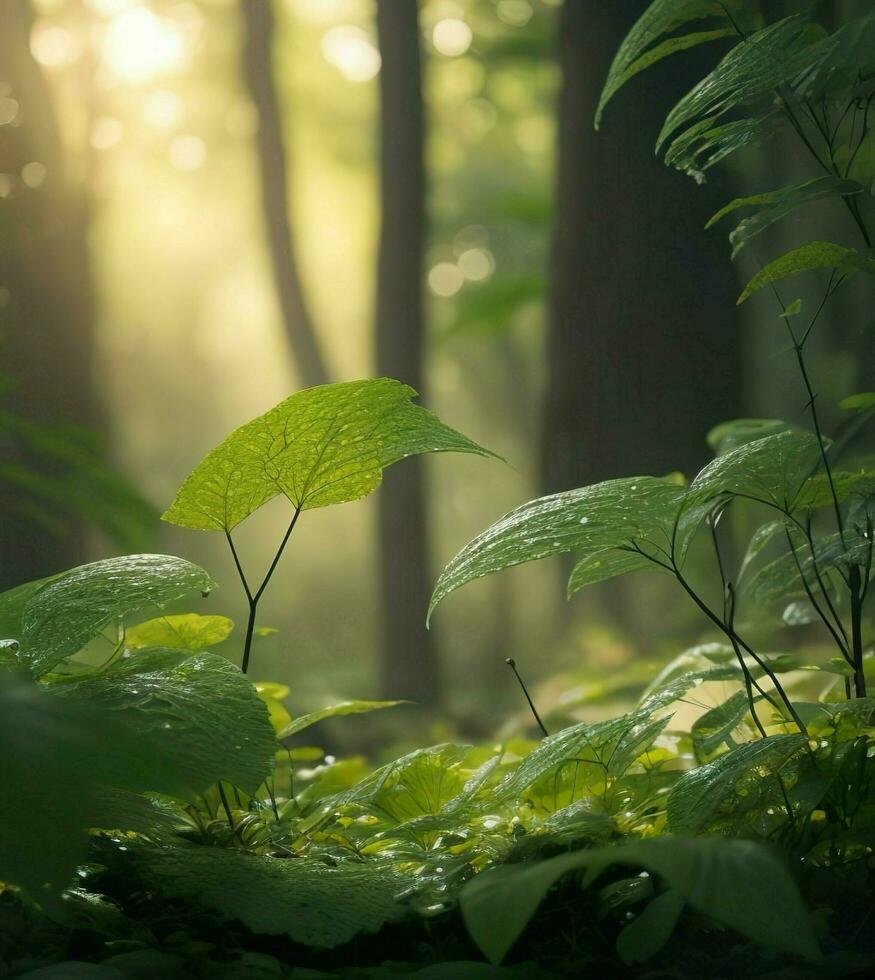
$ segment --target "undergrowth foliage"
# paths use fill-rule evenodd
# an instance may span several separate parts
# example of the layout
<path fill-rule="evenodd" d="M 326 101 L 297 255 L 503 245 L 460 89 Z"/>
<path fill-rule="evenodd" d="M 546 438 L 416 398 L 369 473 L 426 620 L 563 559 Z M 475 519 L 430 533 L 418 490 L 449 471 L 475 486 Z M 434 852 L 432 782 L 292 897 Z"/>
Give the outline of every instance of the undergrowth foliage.
<path fill-rule="evenodd" d="M 701 181 L 712 167 L 750 143 L 794 138 L 812 167 L 798 184 L 734 199 L 711 222 L 745 213 L 729 235 L 733 257 L 794 210 L 830 198 L 847 216 L 846 240 L 805 242 L 765 263 L 741 291 L 739 302 L 774 302 L 774 329 L 786 332 L 807 404 L 806 425 L 751 418 L 727 422 L 708 435 L 716 458 L 689 481 L 677 474 L 613 480 L 530 501 L 497 521 L 453 557 L 435 586 L 429 616 L 455 588 L 513 565 L 567 553 L 574 557 L 567 593 L 629 572 L 651 570 L 670 576 L 714 632 L 715 641 L 684 652 L 652 678 L 636 706 L 618 718 L 550 729 L 535 711 L 542 738 L 421 748 L 373 771 L 359 758 L 334 760 L 312 746 L 312 728 L 328 718 L 389 708 L 400 702 L 351 701 L 292 718 L 285 686 L 248 680 L 258 606 L 298 521 L 307 510 L 358 499 L 377 489 L 384 468 L 410 454 L 448 451 L 492 455 L 412 402 L 413 390 L 388 378 L 302 390 L 230 435 L 191 472 L 163 519 L 226 536 L 249 605 L 240 668 L 210 649 L 227 640 L 235 625 L 222 615 L 160 614 L 165 605 L 212 590 L 210 574 L 179 557 L 137 555 L 98 561 L 0 595 L 1 724 L 0 959 L 13 975 L 67 959 L 64 976 L 314 976 L 616 976 L 850 976 L 874 969 L 870 916 L 875 826 L 871 619 L 875 469 L 851 439 L 875 416 L 875 393 L 855 393 L 842 402 L 848 421 L 832 439 L 824 431 L 807 355 L 822 310 L 854 278 L 871 290 L 875 11 L 829 33 L 801 12 L 769 25 L 749 0 L 655 0 L 623 42 L 606 82 L 598 120 L 619 88 L 661 59 L 713 41 L 725 52 L 711 72 L 669 112 L 656 145 L 666 162 Z M 289 528 L 261 577 L 246 574 L 233 535 L 249 516 L 277 495 L 290 502 Z M 723 528 L 742 510 L 758 522 L 741 562 L 730 559 Z M 687 555 L 703 540 L 711 550 L 717 590 L 695 580 Z M 821 299 L 810 309 L 785 288 L 801 274 L 822 280 Z M 783 623 L 787 650 L 761 649 L 761 625 Z M 799 625 L 820 630 L 824 646 L 795 643 Z M 700 709 L 689 726 L 674 721 L 679 704 Z"/>

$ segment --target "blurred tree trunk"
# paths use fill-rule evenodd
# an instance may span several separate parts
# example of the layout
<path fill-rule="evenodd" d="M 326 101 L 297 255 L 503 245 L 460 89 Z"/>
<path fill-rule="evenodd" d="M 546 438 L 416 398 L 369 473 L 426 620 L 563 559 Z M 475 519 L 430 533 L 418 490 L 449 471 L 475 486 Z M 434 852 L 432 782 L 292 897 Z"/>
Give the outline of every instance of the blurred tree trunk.
<path fill-rule="evenodd" d="M 615 49 L 642 9 L 637 0 L 600 4 L 565 1 L 559 23 L 559 55 L 563 76 L 558 108 L 558 172 L 551 274 L 548 350 L 548 383 L 543 428 L 541 473 L 544 490 L 553 491 L 613 477 L 694 470 L 709 457 L 704 436 L 711 425 L 736 415 L 739 407 L 739 357 L 734 325 L 735 280 L 724 235 L 702 230 L 706 220 L 726 198 L 709 184 L 698 189 L 687 176 L 666 168 L 653 152 L 661 121 L 675 100 L 703 74 L 696 51 L 679 54 L 630 83 L 609 106 L 601 133 L 593 131 L 593 114 Z"/>
<path fill-rule="evenodd" d="M 325 384 L 330 378 L 305 302 L 294 249 L 288 203 L 287 160 L 283 138 L 280 106 L 272 72 L 272 49 L 274 30 L 273 0 L 240 0 L 245 27 L 244 61 L 246 81 L 249 93 L 258 115 L 257 150 L 263 215 L 268 236 L 268 248 L 281 315 L 302 386 Z"/>
<path fill-rule="evenodd" d="M 0 203 L 0 371 L 14 386 L 3 404 L 27 419 L 97 428 L 100 419 L 93 377 L 93 326 L 94 304 L 87 238 L 89 203 L 85 185 L 70 176 L 47 81 L 29 49 L 33 12 L 27 0 L 0 0 L 0 87 L 19 104 L 14 124 L 0 127 L 0 159 L 10 187 Z M 82 522 L 66 519 L 56 525 L 37 514 L 25 492 L 0 479 L 0 589 L 79 563 L 85 558 L 86 536 Z M 24 451 L 3 452 L 4 462 L 26 469 L 33 462 Z"/>
<path fill-rule="evenodd" d="M 423 109 L 417 2 L 411 1 L 377 0 L 377 25 L 382 63 L 379 79 L 381 104 L 380 149 L 381 224 L 376 305 L 376 373 L 406 382 L 422 394 L 424 325 L 422 287 L 424 216 Z M 429 593 L 428 541 L 424 471 L 421 457 L 411 457 L 387 473 L 378 498 L 380 565 L 380 596 L 383 634 L 381 687 L 384 696 L 405 696 L 424 703 L 437 701 L 439 679 L 433 639 L 423 626 Z"/>

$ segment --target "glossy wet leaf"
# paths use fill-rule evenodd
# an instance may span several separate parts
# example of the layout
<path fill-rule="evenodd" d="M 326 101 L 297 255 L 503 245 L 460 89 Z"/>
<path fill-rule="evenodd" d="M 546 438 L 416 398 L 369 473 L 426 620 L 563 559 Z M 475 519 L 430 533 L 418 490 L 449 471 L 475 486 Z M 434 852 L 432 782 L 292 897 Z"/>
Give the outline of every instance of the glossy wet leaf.
<path fill-rule="evenodd" d="M 434 589 L 430 604 L 429 615 L 443 598 L 469 581 L 515 565 L 573 551 L 578 558 L 578 565 L 569 584 L 569 591 L 614 575 L 653 565 L 647 557 L 617 550 L 636 542 L 649 551 L 670 547 L 673 526 L 686 490 L 673 478 L 634 477 L 605 482 L 536 499 L 512 511 L 466 545 L 445 568 Z"/>
<path fill-rule="evenodd" d="M 695 134 L 694 126 L 705 120 L 710 124 L 730 111 L 771 100 L 774 90 L 792 79 L 812 63 L 823 31 L 800 16 L 792 16 L 753 33 L 727 53 L 713 71 L 680 100 L 667 116 L 657 142 L 657 150 L 664 146 L 669 138 L 680 131 L 685 138 Z"/>
<path fill-rule="evenodd" d="M 750 279 L 736 302 L 740 305 L 752 295 L 768 285 L 805 272 L 817 270 L 832 270 L 837 273 L 848 274 L 861 270 L 875 273 L 875 258 L 872 253 L 862 253 L 855 250 L 835 243 L 820 241 L 812 241 L 790 251 L 769 263 Z"/>
<path fill-rule="evenodd" d="M 405 700 L 379 701 L 353 700 L 344 702 L 300 716 L 294 719 L 278 733 L 278 738 L 283 739 L 292 736 L 321 721 L 330 718 L 365 713 L 411 703 Z"/>
<path fill-rule="evenodd" d="M 752 5 L 744 0 L 729 0 L 725 3 L 707 0 L 655 0 L 645 10 L 625 37 L 615 56 L 603 88 L 596 113 L 595 124 L 598 129 L 605 106 L 621 87 L 637 74 L 671 54 L 718 38 L 737 36 L 737 31 L 727 15 L 727 10 L 739 24 L 747 24 L 753 10 Z M 678 36 L 675 32 L 692 24 L 693 28 Z"/>
<path fill-rule="evenodd" d="M 219 913 L 228 921 L 239 920 L 256 934 L 285 935 L 297 943 L 319 948 L 331 948 L 347 942 L 361 932 L 375 932 L 386 922 L 399 917 L 403 907 L 394 900 L 402 885 L 395 873 L 372 862 L 365 864 L 349 861 L 333 867 L 308 858 L 284 859 L 257 856 L 233 849 L 202 847 L 148 852 L 141 860 L 156 888 L 166 896 L 192 900 Z"/>
<path fill-rule="evenodd" d="M 40 676 L 80 650 L 107 627 L 119 625 L 131 613 L 154 606 L 162 606 L 192 592 L 208 593 L 213 587 L 213 581 L 203 569 L 182 559 L 164 555 L 131 555 L 96 562 L 78 567 L 53 578 L 29 597 L 22 614 L 21 655 L 36 677 Z"/>
<path fill-rule="evenodd" d="M 51 685 L 59 698 L 82 705 L 95 705 L 107 714 L 123 716 L 143 751 L 163 761 L 159 781 L 142 788 L 174 795 L 190 796 L 223 779 L 253 793 L 272 768 L 276 746 L 266 707 L 238 668 L 218 655 L 203 653 L 185 655 L 176 650 L 149 649 L 114 663 L 101 672 Z"/>
<path fill-rule="evenodd" d="M 707 442 L 715 455 L 722 455 L 750 442 L 791 429 L 792 427 L 782 420 L 768 419 L 742 418 L 721 423 L 710 430 L 707 435 Z"/>
<path fill-rule="evenodd" d="M 176 525 L 203 530 L 230 530 L 272 498 L 283 494 L 297 508 L 304 510 L 360 499 L 375 490 L 381 481 L 383 468 L 414 454 L 454 451 L 488 456 L 492 454 L 438 420 L 434 415 L 411 401 L 417 392 L 400 382 L 385 378 L 325 385 L 300 391 L 235 431 L 205 457 L 185 480 L 163 519 Z"/>
<path fill-rule="evenodd" d="M 222 615 L 207 615 L 187 614 L 161 616 L 136 625 L 126 630 L 125 637 L 125 646 L 129 649 L 136 649 L 148 647 L 161 647 L 195 651 L 203 650 L 220 644 L 230 635 L 234 627 L 234 621 Z"/>
<path fill-rule="evenodd" d="M 692 503 L 704 503 L 725 494 L 744 495 L 769 503 L 781 509 L 792 509 L 805 482 L 820 466 L 820 446 L 814 434 L 801 431 L 786 430 L 745 443 L 715 459 L 698 474 L 690 485 L 688 501 Z"/>
<path fill-rule="evenodd" d="M 583 886 L 587 887 L 609 866 L 619 864 L 641 867 L 660 876 L 688 906 L 764 945 L 813 959 L 820 955 L 803 903 L 792 877 L 765 846 L 751 841 L 711 838 L 664 837 L 596 849 L 576 851 L 536 863 L 503 866 L 476 876 L 463 890 L 460 897 L 463 918 L 474 941 L 492 962 L 500 962 L 517 940 L 548 892 L 564 875 L 572 871 L 585 871 Z"/>
<path fill-rule="evenodd" d="M 668 826 L 671 833 L 694 834 L 704 832 L 717 816 L 724 802 L 734 794 L 740 781 L 755 778 L 763 781 L 770 779 L 778 786 L 774 776 L 788 760 L 800 750 L 807 740 L 804 734 L 770 736 L 747 743 L 719 757 L 712 762 L 689 771 L 675 785 L 667 799 Z"/>
<path fill-rule="evenodd" d="M 831 175 L 823 175 L 800 183 L 763 193 L 734 199 L 713 215 L 705 227 L 710 227 L 724 216 L 741 208 L 756 208 L 755 212 L 741 221 L 730 233 L 729 240 L 732 247 L 732 259 L 748 243 L 772 225 L 803 205 L 826 198 L 857 195 L 865 190 L 860 183 Z"/>

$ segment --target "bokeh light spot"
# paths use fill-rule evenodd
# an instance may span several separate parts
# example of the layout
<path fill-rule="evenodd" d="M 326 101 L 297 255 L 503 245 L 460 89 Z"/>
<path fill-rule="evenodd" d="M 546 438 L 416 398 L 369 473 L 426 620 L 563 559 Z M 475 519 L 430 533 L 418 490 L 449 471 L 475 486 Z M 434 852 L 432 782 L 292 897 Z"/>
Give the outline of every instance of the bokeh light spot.
<path fill-rule="evenodd" d="M 437 296 L 448 297 L 453 295 L 459 291 L 464 283 L 465 277 L 461 269 L 456 264 L 448 262 L 440 262 L 431 268 L 428 275 L 428 285 Z"/>
<path fill-rule="evenodd" d="M 80 56 L 80 46 L 75 36 L 65 28 L 37 21 L 31 33 L 30 45 L 33 56 L 43 67 L 54 68 L 61 68 L 69 66 Z"/>
<path fill-rule="evenodd" d="M 378 74 L 381 66 L 381 58 L 378 50 L 367 33 L 363 30 L 354 26 L 342 25 L 330 29 L 322 36 L 321 47 L 324 59 L 334 67 L 347 79 L 354 82 L 363 82 L 371 80 Z"/>
<path fill-rule="evenodd" d="M 458 258 L 458 267 L 466 278 L 473 281 L 480 281 L 486 279 L 494 271 L 494 258 L 491 252 L 483 248 L 471 248 L 463 252 Z"/>
<path fill-rule="evenodd" d="M 452 57 L 464 54 L 472 44 L 473 36 L 470 26 L 464 21 L 457 18 L 444 18 L 435 24 L 432 34 L 432 41 L 436 49 L 442 54 Z"/>
<path fill-rule="evenodd" d="M 36 161 L 31 161 L 23 166 L 21 172 L 21 177 L 24 184 L 31 189 L 35 189 L 41 186 L 44 182 L 48 173 L 47 168 L 43 163 Z"/>
<path fill-rule="evenodd" d="M 97 150 L 108 150 L 120 142 L 123 135 L 123 127 L 119 120 L 110 116 L 99 116 L 92 125 L 90 136 L 90 142 L 92 147 Z"/>
<path fill-rule="evenodd" d="M 497 7 L 497 15 L 500 20 L 510 26 L 521 27 L 526 25 L 534 14 L 531 5 L 525 0 L 499 0 Z"/>
<path fill-rule="evenodd" d="M 0 98 L 0 125 L 5 125 L 11 123 L 16 119 L 19 109 L 19 104 L 16 99 L 9 97 Z"/>
<path fill-rule="evenodd" d="M 183 117 L 183 103 L 179 96 L 171 90 L 160 90 L 153 93 L 146 99 L 143 110 L 144 119 L 151 127 L 161 130 L 169 130 L 179 125 Z"/>
<path fill-rule="evenodd" d="M 183 33 L 173 21 L 157 16 L 144 7 L 138 6 L 114 16 L 108 26 L 104 43 L 104 54 L 108 66 L 115 77 L 132 82 L 144 82 L 155 75 L 172 71 L 179 68 L 184 60 L 186 49 Z"/>
<path fill-rule="evenodd" d="M 184 172 L 192 172 L 200 168 L 206 160 L 207 150 L 205 142 L 199 137 L 192 135 L 183 135 L 175 138 L 171 141 L 169 149 L 170 162 L 174 168 Z"/>

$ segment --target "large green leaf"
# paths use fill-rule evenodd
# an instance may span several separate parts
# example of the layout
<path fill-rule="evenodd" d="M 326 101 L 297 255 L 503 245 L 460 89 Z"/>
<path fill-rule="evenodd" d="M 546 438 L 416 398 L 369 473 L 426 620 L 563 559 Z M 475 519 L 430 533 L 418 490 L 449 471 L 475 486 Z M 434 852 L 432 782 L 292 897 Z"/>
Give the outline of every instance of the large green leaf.
<path fill-rule="evenodd" d="M 114 663 L 104 670 L 49 685 L 64 700 L 100 708 L 106 717 L 122 716 L 144 752 L 163 761 L 159 780 L 141 788 L 185 797 L 201 791 L 219 780 L 226 780 L 252 794 L 273 767 L 276 745 L 266 706 L 237 667 L 218 655 L 203 653 L 188 655 L 177 650 L 149 649 Z M 118 771 L 113 777 L 120 780 L 124 774 Z"/>
<path fill-rule="evenodd" d="M 341 703 L 300 716 L 294 719 L 277 734 L 277 739 L 285 739 L 327 718 L 364 713 L 393 707 L 411 702 L 403 700 L 385 701 L 373 701 L 355 700 Z"/>
<path fill-rule="evenodd" d="M 179 558 L 163 555 L 132 555 L 95 562 L 76 568 L 53 578 L 28 596 L 21 617 L 21 657 L 36 676 L 40 676 L 80 650 L 107 627 L 121 623 L 130 613 L 153 606 L 161 606 L 196 590 L 206 595 L 215 584 L 203 569 Z"/>
<path fill-rule="evenodd" d="M 572 551 L 580 556 L 581 571 L 576 571 L 570 591 L 589 583 L 653 564 L 645 556 L 615 551 L 635 543 L 656 554 L 658 548 L 670 548 L 673 526 L 686 490 L 672 478 L 634 477 L 609 481 L 533 500 L 511 512 L 466 545 L 445 568 L 436 585 L 430 602 L 429 615 L 444 597 L 467 582 L 511 566 Z"/>
<path fill-rule="evenodd" d="M 815 472 L 820 463 L 821 454 L 818 439 L 814 434 L 802 431 L 787 430 L 744 443 L 716 458 L 697 475 L 690 485 L 686 507 L 702 504 L 726 494 L 749 496 L 782 509 L 792 510 L 806 481 Z"/>
<path fill-rule="evenodd" d="M 705 227 L 710 227 L 722 217 L 740 208 L 758 208 L 755 213 L 743 219 L 729 235 L 733 259 L 740 250 L 759 234 L 800 206 L 823 198 L 856 195 L 865 190 L 858 182 L 844 179 L 834 175 L 824 175 L 806 181 L 769 192 L 734 199 L 713 215 Z"/>
<path fill-rule="evenodd" d="M 229 531 L 269 500 L 283 494 L 301 511 L 362 498 L 378 488 L 384 468 L 409 455 L 449 451 L 494 455 L 439 421 L 432 413 L 410 402 L 417 392 L 402 383 L 386 378 L 325 385 L 302 390 L 233 432 L 203 459 L 186 479 L 162 519 L 181 526 L 198 529 Z"/>
<path fill-rule="evenodd" d="M 865 98 L 875 90 L 875 10 L 864 16 L 851 20 L 821 42 L 821 54 L 815 63 L 794 81 L 794 89 L 799 95 L 816 102 L 826 98 L 839 99 L 846 103 L 850 98 Z"/>
<path fill-rule="evenodd" d="M 160 759 L 144 772 L 140 768 L 146 763 L 120 717 L 108 716 L 93 705 L 66 703 L 39 688 L 28 676 L 1 669 L 0 674 L 0 784 L 4 788 L 0 795 L 0 880 L 23 887 L 41 901 L 50 900 L 53 890 L 67 886 L 77 865 L 87 857 L 87 828 L 98 823 L 102 812 L 101 777 L 106 775 L 106 766 L 121 757 L 126 760 L 128 784 L 136 786 L 137 776 L 153 777 Z"/>
<path fill-rule="evenodd" d="M 712 40 L 737 35 L 736 26 L 728 19 L 730 13 L 737 24 L 749 25 L 753 5 L 745 0 L 728 0 L 721 2 L 714 0 L 654 0 L 631 29 L 616 53 L 603 88 L 596 113 L 595 124 L 598 129 L 605 106 L 621 87 L 635 75 L 668 56 Z M 680 35 L 668 37 L 689 24 L 696 24 L 696 29 Z"/>
<path fill-rule="evenodd" d="M 689 771 L 675 784 L 667 800 L 668 827 L 672 833 L 691 834 L 701 833 L 709 827 L 717 816 L 726 800 L 733 795 L 742 780 L 756 779 L 762 782 L 777 773 L 786 762 L 800 750 L 808 738 L 802 734 L 769 736 L 743 745 L 719 757 L 715 761 Z"/>
<path fill-rule="evenodd" d="M 862 253 L 850 248 L 830 242 L 812 241 L 788 252 L 771 262 L 762 269 L 748 282 L 737 301 L 738 306 L 756 292 L 770 284 L 808 271 L 820 269 L 829 269 L 847 274 L 860 270 L 875 273 L 875 256 L 871 253 Z"/>
<path fill-rule="evenodd" d="M 755 842 L 717 838 L 664 837 L 611 847 L 577 851 L 532 864 L 506 865 L 483 873 L 468 883 L 459 896 L 463 917 L 474 941 L 493 963 L 500 962 L 521 934 L 549 890 L 568 871 L 585 870 L 584 888 L 591 884 L 609 866 L 619 864 L 642 867 L 660 876 L 691 908 L 760 943 L 796 955 L 816 959 L 819 953 L 802 899 L 790 875 L 767 848 Z"/>
<path fill-rule="evenodd" d="M 345 862 L 334 867 L 306 858 L 284 859 L 260 857 L 236 850 L 195 847 L 145 852 L 141 863 L 151 885 L 167 896 L 192 900 L 223 915 L 228 920 L 239 920 L 254 932 L 289 936 L 295 943 L 324 948 L 342 945 L 360 932 L 375 932 L 386 922 L 400 916 L 403 907 L 394 900 L 403 885 L 395 874 L 373 861 L 366 864 Z"/>
<path fill-rule="evenodd" d="M 774 90 L 789 82 L 816 59 L 819 52 L 818 43 L 823 37 L 823 30 L 811 24 L 802 16 L 792 16 L 753 33 L 727 53 L 714 70 L 679 101 L 667 117 L 657 142 L 657 150 L 664 146 L 672 134 L 683 131 L 676 141 L 701 135 L 696 128 L 706 121 L 709 127 L 727 112 L 752 104 L 771 103 Z"/>
<path fill-rule="evenodd" d="M 705 181 L 705 172 L 731 154 L 745 147 L 759 143 L 774 135 L 782 125 L 782 116 L 777 108 L 754 116 L 719 123 L 716 116 L 709 116 L 686 129 L 669 144 L 665 152 L 665 164 L 686 173 L 701 183 Z"/>

